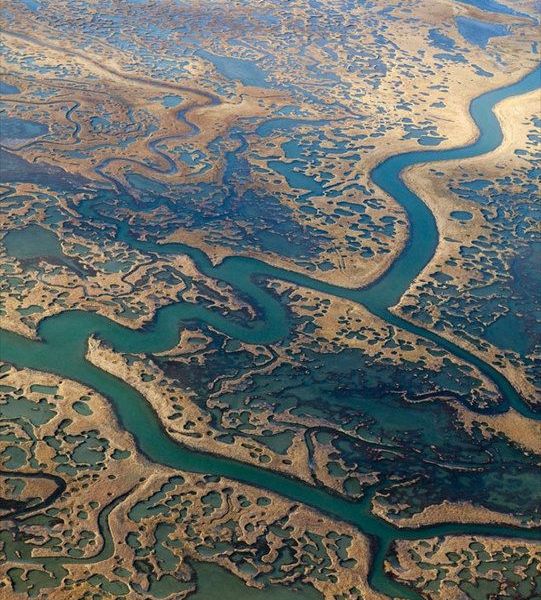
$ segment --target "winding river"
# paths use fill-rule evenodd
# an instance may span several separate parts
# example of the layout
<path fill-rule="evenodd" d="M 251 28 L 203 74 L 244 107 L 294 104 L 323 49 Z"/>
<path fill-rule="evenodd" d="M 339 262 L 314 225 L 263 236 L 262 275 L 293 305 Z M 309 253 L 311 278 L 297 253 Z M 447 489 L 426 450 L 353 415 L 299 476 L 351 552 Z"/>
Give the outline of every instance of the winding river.
<path fill-rule="evenodd" d="M 390 323 L 434 342 L 447 351 L 479 369 L 499 388 L 501 403 L 489 412 L 504 412 L 511 406 L 527 417 L 539 419 L 539 415 L 527 406 L 504 376 L 476 356 L 434 333 L 406 321 L 389 312 L 432 257 L 438 242 L 438 233 L 434 217 L 426 205 L 402 181 L 401 174 L 405 169 L 417 164 L 469 158 L 491 151 L 502 142 L 502 132 L 492 109 L 501 99 L 535 90 L 540 84 L 541 69 L 537 68 L 517 83 L 482 95 L 472 102 L 469 112 L 480 130 L 477 141 L 456 149 L 416 151 L 395 155 L 378 165 L 372 172 L 372 180 L 405 208 L 410 224 L 410 239 L 402 254 L 381 278 L 366 288 L 353 290 L 321 282 L 313 278 L 275 267 L 251 258 L 231 256 L 215 267 L 201 250 L 177 243 L 163 244 L 138 240 L 130 235 L 127 225 L 110 220 L 117 228 L 117 239 L 141 250 L 163 254 L 186 253 L 193 259 L 202 273 L 228 283 L 257 309 L 257 319 L 247 324 L 229 320 L 226 316 L 201 306 L 180 302 L 161 308 L 149 328 L 133 331 L 94 313 L 79 311 L 67 311 L 43 320 L 38 329 L 39 340 L 32 340 L 0 329 L 0 358 L 17 366 L 52 372 L 88 385 L 110 400 L 123 427 L 133 434 L 139 448 L 150 460 L 178 469 L 222 476 L 272 491 L 354 525 L 372 538 L 374 553 L 370 576 L 371 586 L 389 596 L 416 599 L 421 598 L 416 592 L 386 577 L 383 568 L 384 558 L 393 540 L 422 538 L 465 533 L 541 539 L 541 531 L 491 525 L 442 524 L 417 528 L 399 528 L 376 517 L 369 511 L 374 489 L 359 502 L 353 502 L 295 479 L 247 464 L 189 449 L 168 437 L 150 406 L 142 396 L 124 382 L 95 367 L 85 359 L 88 336 L 96 335 L 121 352 L 155 353 L 172 347 L 177 343 L 183 322 L 197 320 L 206 323 L 229 336 L 246 342 L 263 344 L 278 340 L 288 333 L 288 319 L 284 308 L 262 285 L 263 280 L 280 279 L 363 304 L 373 313 Z M 109 220 L 97 213 L 90 200 L 80 205 L 80 212 L 89 219 Z"/>

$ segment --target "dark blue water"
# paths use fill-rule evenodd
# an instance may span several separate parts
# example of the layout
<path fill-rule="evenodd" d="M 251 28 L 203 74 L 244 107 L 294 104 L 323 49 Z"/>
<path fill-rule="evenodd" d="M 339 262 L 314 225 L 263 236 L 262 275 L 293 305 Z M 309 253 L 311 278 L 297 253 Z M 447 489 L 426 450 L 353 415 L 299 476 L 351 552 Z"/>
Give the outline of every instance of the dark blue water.
<path fill-rule="evenodd" d="M 508 36 L 510 32 L 507 26 L 496 23 L 491 23 L 468 17 L 458 16 L 455 20 L 459 33 L 469 42 L 481 48 L 485 48 L 492 37 Z"/>

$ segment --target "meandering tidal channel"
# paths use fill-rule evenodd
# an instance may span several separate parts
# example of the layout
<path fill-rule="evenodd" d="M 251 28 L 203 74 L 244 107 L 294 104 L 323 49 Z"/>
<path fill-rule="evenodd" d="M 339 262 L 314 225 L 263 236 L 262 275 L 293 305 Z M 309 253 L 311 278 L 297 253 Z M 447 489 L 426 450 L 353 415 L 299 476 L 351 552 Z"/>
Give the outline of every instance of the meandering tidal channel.
<path fill-rule="evenodd" d="M 126 383 L 95 367 L 85 359 L 88 338 L 93 334 L 111 345 L 116 351 L 130 353 L 154 353 L 169 349 L 177 343 L 184 322 L 199 320 L 233 338 L 255 344 L 272 343 L 288 333 L 288 319 L 284 308 L 265 288 L 261 281 L 272 279 L 283 280 L 362 304 L 379 317 L 396 326 L 433 341 L 449 352 L 476 367 L 496 385 L 503 399 L 493 412 L 503 412 L 511 406 L 527 417 L 539 419 L 539 415 L 527 406 L 504 376 L 476 356 L 432 332 L 416 326 L 389 312 L 434 254 L 438 241 L 436 222 L 428 207 L 402 182 L 401 173 L 413 165 L 474 157 L 493 150 L 503 141 L 501 129 L 492 109 L 500 100 L 534 90 L 540 86 L 541 69 L 537 68 L 517 83 L 482 95 L 472 102 L 469 111 L 479 130 L 478 140 L 466 146 L 448 150 L 415 151 L 396 155 L 379 164 L 371 173 L 373 182 L 392 196 L 406 211 L 410 224 L 410 238 L 402 254 L 378 281 L 363 289 L 352 290 L 320 282 L 313 278 L 268 265 L 252 258 L 231 257 L 214 267 L 203 252 L 182 244 L 158 244 L 133 238 L 126 225 L 105 217 L 94 210 L 92 202 L 86 201 L 78 207 L 85 218 L 109 221 L 117 227 L 117 239 L 141 250 L 163 254 L 186 253 L 193 259 L 202 273 L 229 284 L 257 308 L 257 319 L 245 325 L 204 307 L 181 302 L 159 309 L 149 328 L 133 331 L 94 313 L 79 311 L 67 311 L 43 320 L 38 328 L 39 340 L 32 340 L 0 329 L 0 358 L 17 366 L 56 373 L 63 377 L 80 381 L 110 399 L 123 427 L 133 435 L 141 452 L 152 461 L 182 470 L 218 475 L 272 491 L 354 525 L 372 538 L 374 551 L 369 582 L 376 589 L 392 597 L 420 598 L 416 592 L 386 577 L 383 566 L 385 556 L 393 539 L 414 539 L 453 534 L 476 534 L 541 539 L 541 531 L 491 525 L 445 524 L 415 528 L 398 528 L 373 515 L 370 510 L 374 489 L 359 502 L 349 501 L 330 492 L 274 472 L 243 463 L 189 449 L 174 441 L 165 433 L 158 418 L 144 398 Z M 108 528 L 100 522 L 106 545 L 113 543 L 108 537 Z"/>

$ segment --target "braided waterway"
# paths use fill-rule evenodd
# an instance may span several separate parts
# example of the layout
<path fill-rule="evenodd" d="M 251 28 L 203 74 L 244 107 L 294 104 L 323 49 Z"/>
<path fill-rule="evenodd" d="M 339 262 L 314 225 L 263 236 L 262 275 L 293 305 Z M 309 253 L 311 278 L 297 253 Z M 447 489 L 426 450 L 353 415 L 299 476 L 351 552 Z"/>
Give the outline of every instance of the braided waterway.
<path fill-rule="evenodd" d="M 183 323 L 196 320 L 205 323 L 231 337 L 248 343 L 265 344 L 275 342 L 287 334 L 289 326 L 286 310 L 264 287 L 265 280 L 279 279 L 362 304 L 371 312 L 391 324 L 437 343 L 441 348 L 474 366 L 494 383 L 501 395 L 500 403 L 486 412 L 505 412 L 510 406 L 529 418 L 539 418 L 502 374 L 475 355 L 430 331 L 402 319 L 390 311 L 432 257 L 438 242 L 438 233 L 434 217 L 426 205 L 402 181 L 401 174 L 405 169 L 418 164 L 470 158 L 492 151 L 502 142 L 502 131 L 493 111 L 494 106 L 505 98 L 529 92 L 540 86 L 541 71 L 539 67 L 518 82 L 483 95 L 471 102 L 470 113 L 479 130 L 477 141 L 459 148 L 410 152 L 396 155 L 379 164 L 372 172 L 372 180 L 395 199 L 406 211 L 410 224 L 410 239 L 399 258 L 378 280 L 366 288 L 353 290 L 326 283 L 246 257 L 230 257 L 214 267 L 203 251 L 178 243 L 161 244 L 134 239 L 125 224 L 99 214 L 89 200 L 80 205 L 80 212 L 88 219 L 107 221 L 115 225 L 117 239 L 143 251 L 161 254 L 188 254 L 202 273 L 229 284 L 255 307 L 258 317 L 246 325 L 202 306 L 179 302 L 159 309 L 151 325 L 141 330 L 131 330 L 95 313 L 79 311 L 67 311 L 43 320 L 38 328 L 39 340 L 32 340 L 0 329 L 0 358 L 17 366 L 55 373 L 88 385 L 110 400 L 123 427 L 133 435 L 141 452 L 153 461 L 177 469 L 221 476 L 269 490 L 352 524 L 371 537 L 374 552 L 370 572 L 370 583 L 376 589 L 390 596 L 412 599 L 421 598 L 416 592 L 388 578 L 384 571 L 384 558 L 393 540 L 416 539 L 454 534 L 468 534 L 541 539 L 540 530 L 478 524 L 444 524 L 414 528 L 399 528 L 373 515 L 370 509 L 375 488 L 357 503 L 287 476 L 226 458 L 189 449 L 174 441 L 165 433 L 157 416 L 143 397 L 123 381 L 93 366 L 85 358 L 88 338 L 94 334 L 119 352 L 134 353 L 153 353 L 166 350 L 177 344 Z M 113 541 L 103 519 L 100 523 L 105 553 L 110 552 Z M 463 402 L 473 410 L 479 410 L 464 397 Z M 60 558 L 57 563 L 69 562 Z"/>

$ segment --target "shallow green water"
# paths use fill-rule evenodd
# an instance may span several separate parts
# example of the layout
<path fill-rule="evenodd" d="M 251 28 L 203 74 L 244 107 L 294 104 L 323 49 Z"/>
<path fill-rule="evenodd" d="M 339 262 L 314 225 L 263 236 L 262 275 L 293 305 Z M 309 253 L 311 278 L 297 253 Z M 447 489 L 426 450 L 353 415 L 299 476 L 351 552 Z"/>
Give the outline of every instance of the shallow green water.
<path fill-rule="evenodd" d="M 30 261 L 43 260 L 60 263 L 77 272 L 84 274 L 76 263 L 64 254 L 58 238 L 54 233 L 37 225 L 30 225 L 22 229 L 13 229 L 6 234 L 0 243 L 4 246 L 8 255 L 12 256 L 22 261 Z"/>
<path fill-rule="evenodd" d="M 322 596 L 313 587 L 305 586 L 298 590 L 291 590 L 284 586 L 273 585 L 261 590 L 247 587 L 241 580 L 216 564 L 199 562 L 193 564 L 197 579 L 197 592 L 190 596 L 190 600 L 321 600 Z"/>
<path fill-rule="evenodd" d="M 59 241 L 57 237 L 53 232 L 36 225 L 31 225 L 22 229 L 15 229 L 8 232 L 1 241 L 9 255 L 21 260 L 30 259 L 36 259 L 49 257 L 61 260 L 65 258 Z"/>

